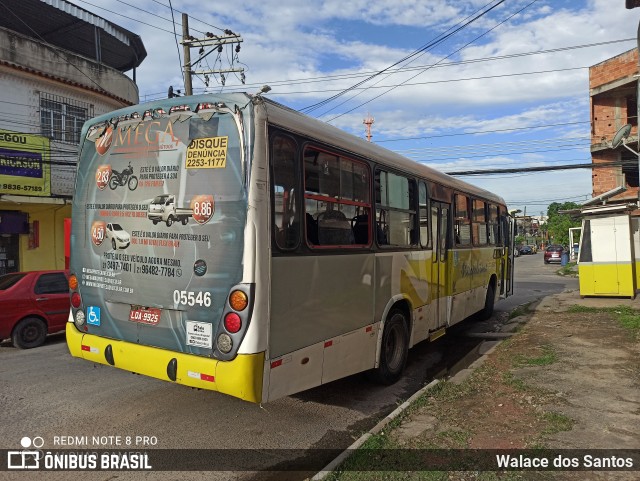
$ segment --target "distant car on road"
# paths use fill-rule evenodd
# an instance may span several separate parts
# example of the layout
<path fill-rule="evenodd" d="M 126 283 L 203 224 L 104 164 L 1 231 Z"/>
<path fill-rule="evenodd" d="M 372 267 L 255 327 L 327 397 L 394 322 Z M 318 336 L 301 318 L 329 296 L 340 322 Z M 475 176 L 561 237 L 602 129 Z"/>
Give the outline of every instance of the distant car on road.
<path fill-rule="evenodd" d="M 532 246 L 526 245 L 520 248 L 520 254 L 523 255 L 531 255 L 535 254 L 534 250 L 533 250 Z"/>
<path fill-rule="evenodd" d="M 45 340 L 47 333 L 53 333 L 64 329 L 68 318 L 70 307 L 68 280 L 68 271 L 56 270 L 58 271 L 38 271 L 11 273 L 0 276 L 0 333 L 0 339 L 10 338 L 15 347 L 23 349 L 33 348 L 41 345 Z"/>
<path fill-rule="evenodd" d="M 544 263 L 547 264 L 553 262 L 561 263 L 561 260 L 564 249 L 562 245 L 549 245 L 545 251 L 544 256 Z"/>

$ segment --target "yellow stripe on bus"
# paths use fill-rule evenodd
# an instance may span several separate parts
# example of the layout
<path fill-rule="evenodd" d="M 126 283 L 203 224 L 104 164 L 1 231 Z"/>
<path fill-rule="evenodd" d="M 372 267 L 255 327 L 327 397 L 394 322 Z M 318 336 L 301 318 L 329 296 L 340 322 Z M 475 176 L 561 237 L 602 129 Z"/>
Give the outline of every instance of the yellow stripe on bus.
<path fill-rule="evenodd" d="M 167 373 L 167 367 L 172 358 L 177 360 L 176 382 L 187 386 L 221 392 L 250 402 L 259 403 L 262 399 L 262 380 L 264 364 L 264 353 L 248 354 L 241 354 L 231 361 L 223 361 L 146 346 L 81 333 L 72 323 L 68 323 L 66 330 L 67 342 L 72 356 L 110 366 L 105 357 L 106 348 L 111 345 L 115 367 L 124 370 L 171 382 Z"/>

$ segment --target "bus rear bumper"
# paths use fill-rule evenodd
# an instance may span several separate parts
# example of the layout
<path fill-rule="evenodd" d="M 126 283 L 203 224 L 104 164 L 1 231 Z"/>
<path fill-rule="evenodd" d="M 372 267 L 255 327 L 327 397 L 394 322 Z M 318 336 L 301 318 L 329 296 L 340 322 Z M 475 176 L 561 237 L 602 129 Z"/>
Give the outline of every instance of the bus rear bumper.
<path fill-rule="evenodd" d="M 93 362 L 112 366 L 135 373 L 196 388 L 218 391 L 251 402 L 258 403 L 262 402 L 262 384 L 264 365 L 264 353 L 248 354 L 239 354 L 233 361 L 219 361 L 214 359 L 106 338 L 80 332 L 73 323 L 67 323 L 66 332 L 67 345 L 72 356 Z"/>

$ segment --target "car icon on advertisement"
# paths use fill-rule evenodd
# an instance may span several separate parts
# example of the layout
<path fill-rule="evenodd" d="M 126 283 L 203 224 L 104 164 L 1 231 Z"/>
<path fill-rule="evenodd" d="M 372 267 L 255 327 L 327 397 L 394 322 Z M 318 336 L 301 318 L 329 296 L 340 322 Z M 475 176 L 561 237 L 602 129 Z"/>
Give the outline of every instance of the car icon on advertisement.
<path fill-rule="evenodd" d="M 114 250 L 119 249 L 126 249 L 130 244 L 130 234 L 123 230 L 119 224 L 115 223 L 108 223 L 106 229 L 106 239 L 111 239 L 111 245 Z"/>

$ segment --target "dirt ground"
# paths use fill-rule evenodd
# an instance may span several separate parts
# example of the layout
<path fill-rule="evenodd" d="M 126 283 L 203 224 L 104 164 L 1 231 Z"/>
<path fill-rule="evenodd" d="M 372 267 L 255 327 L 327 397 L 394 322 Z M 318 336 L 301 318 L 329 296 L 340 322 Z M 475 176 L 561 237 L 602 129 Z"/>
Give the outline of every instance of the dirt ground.
<path fill-rule="evenodd" d="M 588 302 L 574 305 L 575 293 L 563 293 L 548 300 L 541 306 L 505 323 L 502 331 L 515 331 L 514 335 L 482 359 L 482 364 L 468 376 L 441 383 L 427 393 L 426 399 L 413 408 L 398 427 L 389 433 L 390 440 L 396 447 L 419 448 L 484 448 L 488 449 L 535 448 L 562 449 L 640 449 L 640 330 L 623 326 L 624 316 L 638 319 L 638 312 L 627 307 L 615 308 L 615 300 L 610 300 L 607 309 L 585 306 Z M 465 472 L 449 473 L 449 479 L 546 479 L 561 480 L 596 479 L 633 480 L 640 479 L 640 471 L 630 472 L 575 472 L 559 471 L 507 473 L 496 478 Z"/>

